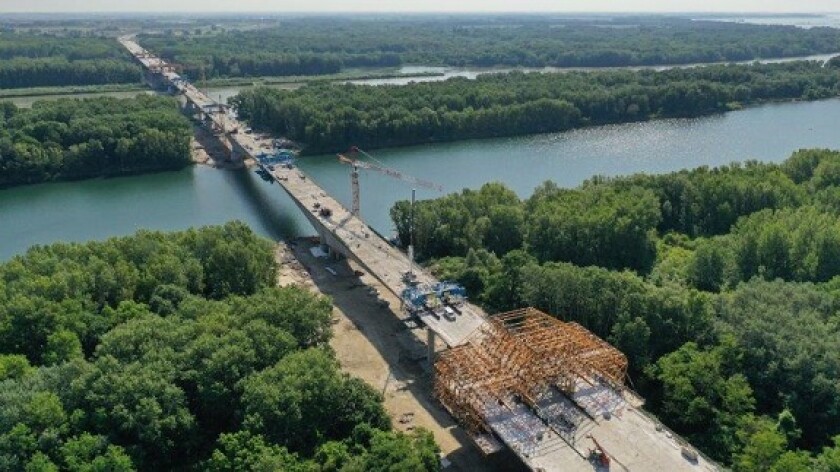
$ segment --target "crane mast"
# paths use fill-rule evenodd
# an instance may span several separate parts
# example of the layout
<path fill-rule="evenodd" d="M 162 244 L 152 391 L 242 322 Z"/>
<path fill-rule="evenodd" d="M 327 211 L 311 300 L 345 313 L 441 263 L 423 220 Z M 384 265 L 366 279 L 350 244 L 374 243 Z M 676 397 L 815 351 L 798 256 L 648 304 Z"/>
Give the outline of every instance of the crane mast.
<path fill-rule="evenodd" d="M 360 214 L 360 198 L 359 169 L 371 170 L 408 183 L 421 187 L 436 190 L 442 193 L 443 187 L 435 183 L 407 175 L 397 170 L 367 162 L 354 159 L 343 154 L 337 154 L 339 161 L 349 165 L 351 169 L 350 174 L 351 180 L 352 202 L 351 214 L 358 217 Z M 361 154 L 372 159 L 375 159 L 364 151 L 355 146 L 350 149 L 350 153 L 356 153 Z"/>
<path fill-rule="evenodd" d="M 351 213 L 355 216 L 360 217 L 360 201 L 359 178 L 359 167 L 354 163 L 351 168 L 351 174 L 352 204 L 352 208 Z"/>
<path fill-rule="evenodd" d="M 443 187 L 435 183 L 420 179 L 404 174 L 397 170 L 367 162 L 354 159 L 342 154 L 337 154 L 339 161 L 350 166 L 351 187 L 352 195 L 352 203 L 351 214 L 357 217 L 360 215 L 360 200 L 359 169 L 372 170 L 402 181 L 407 182 L 420 187 L 432 189 L 442 192 Z M 416 194 L 416 189 L 412 187 L 412 197 L 411 201 L 409 229 L 410 235 L 410 241 L 408 249 L 409 261 L 409 265 L 407 275 L 409 281 L 414 279 L 414 214 Z M 347 154 L 361 154 L 375 161 L 375 158 L 354 145 Z"/>

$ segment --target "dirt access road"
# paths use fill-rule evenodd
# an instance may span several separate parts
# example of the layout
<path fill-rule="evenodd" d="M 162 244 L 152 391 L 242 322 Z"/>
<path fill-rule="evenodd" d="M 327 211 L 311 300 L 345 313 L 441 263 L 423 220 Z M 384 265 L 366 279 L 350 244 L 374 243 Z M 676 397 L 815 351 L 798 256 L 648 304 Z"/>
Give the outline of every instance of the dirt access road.
<path fill-rule="evenodd" d="M 372 277 L 366 274 L 356 276 L 357 269 L 345 260 L 339 261 L 314 257 L 309 249 L 316 245 L 313 241 L 301 239 L 287 245 L 279 244 L 276 255 L 281 268 L 279 285 L 296 284 L 332 298 L 334 306 L 333 312 L 334 332 L 331 344 L 344 371 L 363 380 L 384 395 L 386 408 L 392 419 L 395 429 L 405 431 L 420 427 L 431 430 L 444 456 L 452 464 L 445 470 L 460 471 L 495 471 L 526 470 L 510 453 L 501 453 L 489 458 L 484 458 L 466 434 L 431 396 L 432 388 L 429 374 L 425 366 L 426 345 L 420 340 L 425 338 L 425 330 L 408 328 L 399 315 L 399 301 Z"/>

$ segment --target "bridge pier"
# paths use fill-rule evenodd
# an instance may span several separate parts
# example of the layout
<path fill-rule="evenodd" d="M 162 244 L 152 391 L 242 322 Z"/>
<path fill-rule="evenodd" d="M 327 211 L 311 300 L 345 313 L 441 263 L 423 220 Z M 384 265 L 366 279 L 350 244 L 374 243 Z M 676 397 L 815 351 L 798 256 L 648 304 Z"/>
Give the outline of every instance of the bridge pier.
<path fill-rule="evenodd" d="M 187 99 L 184 105 L 183 110 L 186 115 L 191 118 L 195 117 L 199 113 L 200 109 L 195 103 Z"/>
<path fill-rule="evenodd" d="M 434 375 L 434 366 L 436 354 L 435 350 L 436 338 L 436 334 L 432 329 L 427 327 L 427 359 L 431 373 Z"/>
<path fill-rule="evenodd" d="M 246 150 L 241 147 L 235 139 L 227 139 L 230 143 L 231 152 L 230 153 L 230 161 L 234 163 L 241 164 L 245 158 L 248 154 Z"/>
<path fill-rule="evenodd" d="M 167 86 L 165 78 L 158 72 L 145 71 L 143 74 L 143 78 L 147 85 L 149 85 L 152 89 L 157 90 L 166 90 Z"/>
<path fill-rule="evenodd" d="M 343 253 L 335 248 L 329 243 L 328 238 L 326 238 L 322 235 L 319 235 L 319 241 L 321 246 L 327 248 L 327 253 L 330 258 L 336 261 L 340 260 L 344 256 Z"/>

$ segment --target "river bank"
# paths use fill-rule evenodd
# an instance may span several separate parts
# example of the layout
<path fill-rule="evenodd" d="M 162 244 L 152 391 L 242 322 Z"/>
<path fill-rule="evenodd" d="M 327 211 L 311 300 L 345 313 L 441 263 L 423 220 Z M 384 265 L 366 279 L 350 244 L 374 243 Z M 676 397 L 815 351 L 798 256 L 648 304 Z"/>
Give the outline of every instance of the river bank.
<path fill-rule="evenodd" d="M 479 187 L 488 181 L 501 181 L 523 197 L 530 195 L 536 186 L 549 179 L 564 187 L 574 187 L 595 175 L 615 176 L 640 172 L 661 173 L 702 166 L 716 166 L 752 159 L 779 163 L 797 149 L 811 147 L 840 149 L 840 138 L 835 125 L 840 119 L 840 99 L 772 104 L 694 119 L 672 119 L 581 129 L 569 132 L 377 150 L 374 155 L 387 166 L 442 185 L 445 193 Z M 315 233 L 305 218 L 282 190 L 261 180 L 253 171 L 219 170 L 199 164 L 180 171 L 147 175 L 34 185 L 0 190 L 0 260 L 8 260 L 33 245 L 62 241 L 84 241 L 130 234 L 141 228 L 170 231 L 240 219 L 262 235 L 281 241 Z M 393 227 L 388 212 L 394 202 L 411 197 L 411 186 L 394 179 L 363 171 L 361 177 L 361 206 L 363 219 L 381 234 L 390 235 Z M 298 167 L 347 207 L 351 203 L 348 168 L 331 155 L 298 158 Z M 418 198 L 436 198 L 443 193 L 418 188 Z"/>

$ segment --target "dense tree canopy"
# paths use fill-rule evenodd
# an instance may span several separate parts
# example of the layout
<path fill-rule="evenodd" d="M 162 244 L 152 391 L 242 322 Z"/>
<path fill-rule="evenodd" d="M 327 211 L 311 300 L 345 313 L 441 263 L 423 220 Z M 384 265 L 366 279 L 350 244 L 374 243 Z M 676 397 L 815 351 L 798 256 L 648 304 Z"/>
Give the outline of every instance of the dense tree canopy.
<path fill-rule="evenodd" d="M 471 297 L 493 312 L 529 305 L 582 324 L 627 354 L 634 386 L 648 399 L 648 408 L 714 458 L 739 470 L 833 470 L 837 453 L 831 439 L 840 433 L 840 390 L 836 380 L 840 375 L 840 247 L 837 200 L 840 152 L 803 149 L 780 164 L 749 163 L 681 171 L 667 174 L 592 179 L 575 189 L 561 189 L 551 183 L 543 184 L 525 201 L 499 183 L 420 203 L 415 206 L 415 242 L 418 254 L 441 277 L 465 284 Z M 408 242 L 409 202 L 399 202 L 390 210 L 403 244 Z"/>
<path fill-rule="evenodd" d="M 659 17 L 546 18 L 537 16 L 513 15 L 455 16 L 378 17 L 317 17 L 280 19 L 276 25 L 248 31 L 232 31 L 213 35 L 167 32 L 141 36 L 142 44 L 166 58 L 185 65 L 188 74 L 196 79 L 203 72 L 208 77 L 279 75 L 313 75 L 334 73 L 351 67 L 390 67 L 407 64 L 461 66 L 594 67 L 654 65 L 748 60 L 836 52 L 840 33 L 832 28 L 801 29 L 787 26 L 765 26 Z"/>
<path fill-rule="evenodd" d="M 83 36 L 77 34 L 58 36 L 42 34 L 10 33 L 0 33 L 0 89 L 54 86 L 111 84 L 116 83 L 141 83 L 141 68 L 132 62 L 130 55 L 119 43 L 110 38 Z"/>
<path fill-rule="evenodd" d="M 170 234 L 147 232 L 103 242 L 36 247 L 0 267 L 0 470 L 74 471 L 193 470 L 232 471 L 439 470 L 438 449 L 428 432 L 420 430 L 410 435 L 393 432 L 380 395 L 361 381 L 341 373 L 328 345 L 332 310 L 330 301 L 297 287 L 275 288 L 277 270 L 272 245 L 240 223 Z"/>
<path fill-rule="evenodd" d="M 354 145 L 366 148 L 562 131 L 588 125 L 640 121 L 663 116 L 694 116 L 723 111 L 768 100 L 815 99 L 836 96 L 840 90 L 840 69 L 822 67 L 820 62 L 795 62 L 782 64 L 722 65 L 661 71 L 643 70 L 549 73 L 513 73 L 480 75 L 477 79 L 453 78 L 445 81 L 379 86 L 323 83 L 311 84 L 296 90 L 283 90 L 261 87 L 246 90 L 232 100 L 240 115 L 252 123 L 305 144 L 307 152 L 340 151 Z"/>
<path fill-rule="evenodd" d="M 180 169 L 191 163 L 189 142 L 191 134 L 189 122 L 179 112 L 177 104 L 173 99 L 144 95 L 131 99 L 99 98 L 79 100 L 67 99 L 37 102 L 31 109 L 19 109 L 9 102 L 0 102 L 0 188 L 47 181 Z"/>

